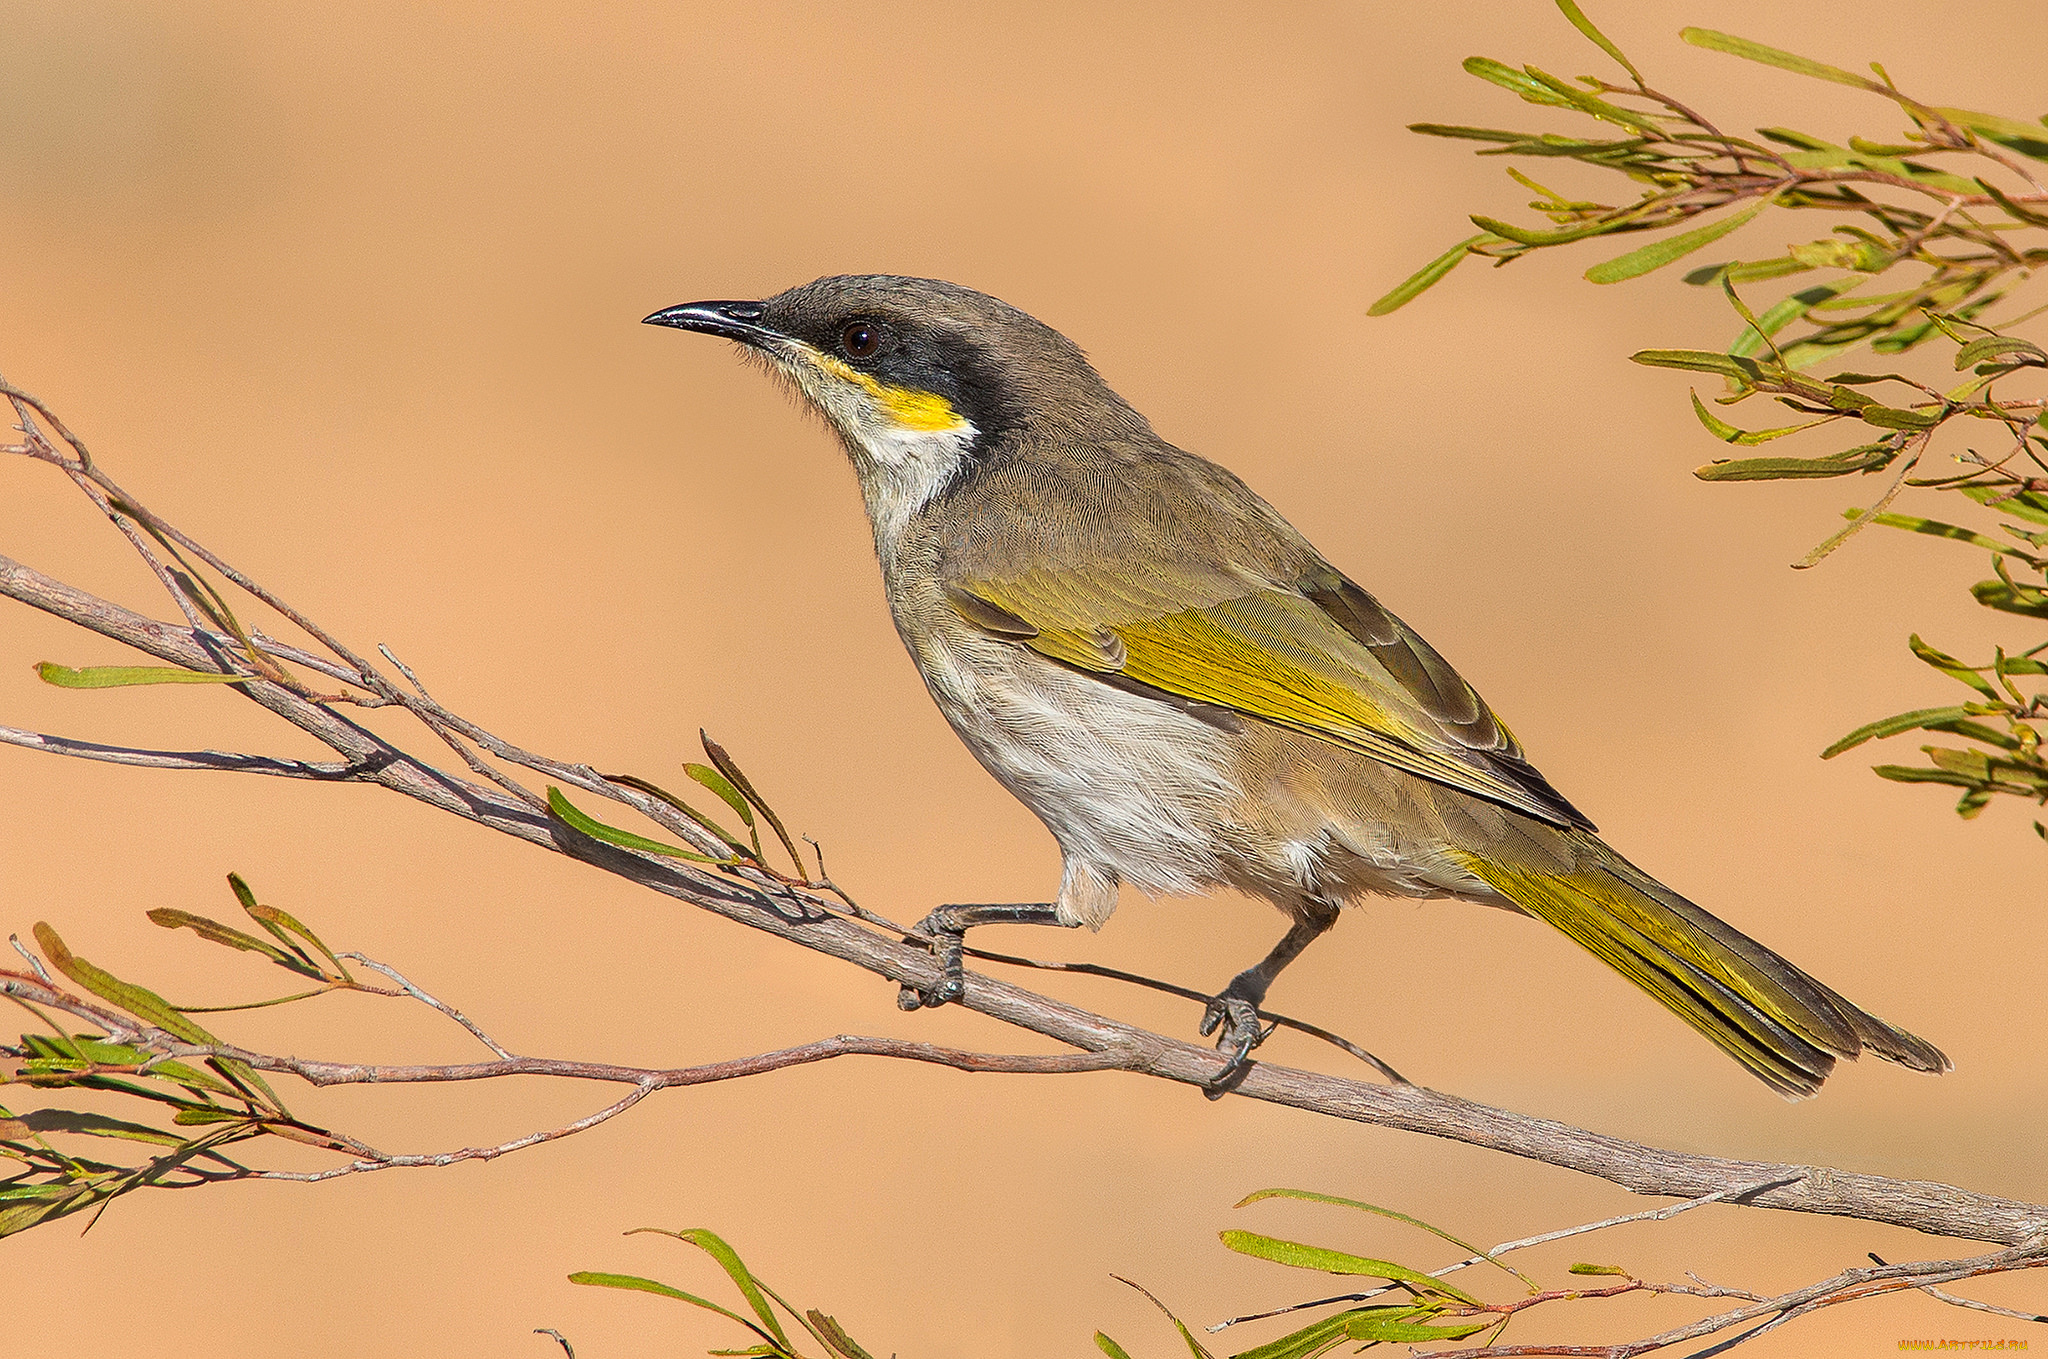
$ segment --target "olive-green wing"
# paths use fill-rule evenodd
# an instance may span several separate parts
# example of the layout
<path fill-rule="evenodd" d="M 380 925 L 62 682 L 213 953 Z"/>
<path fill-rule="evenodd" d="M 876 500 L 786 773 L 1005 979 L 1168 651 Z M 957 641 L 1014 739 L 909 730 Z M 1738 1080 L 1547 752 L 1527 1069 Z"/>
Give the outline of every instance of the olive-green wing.
<path fill-rule="evenodd" d="M 1219 572 L 1123 579 L 1068 570 L 1039 570 L 1010 580 L 959 581 L 947 588 L 953 607 L 974 626 L 1079 670 L 1234 711 L 1323 739 L 1427 779 L 1559 825 L 1593 828 L 1525 759 L 1517 742 L 1466 682 L 1427 643 L 1365 592 L 1334 571 L 1318 574 L 1290 589 L 1257 587 Z"/>

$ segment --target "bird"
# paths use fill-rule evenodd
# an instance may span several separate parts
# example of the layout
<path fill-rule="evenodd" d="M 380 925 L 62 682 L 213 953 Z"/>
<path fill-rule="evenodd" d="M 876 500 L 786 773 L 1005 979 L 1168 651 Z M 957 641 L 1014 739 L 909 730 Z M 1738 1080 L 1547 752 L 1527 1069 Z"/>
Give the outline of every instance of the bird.
<path fill-rule="evenodd" d="M 1276 906 L 1290 922 L 1280 942 L 1210 999 L 1200 1024 L 1225 1059 L 1211 1093 L 1241 1078 L 1263 1033 L 1260 1008 L 1279 973 L 1360 898 L 1456 899 L 1529 915 L 1564 932 L 1788 1099 L 1814 1094 L 1839 1060 L 1867 1051 L 1917 1071 L 1943 1073 L 1952 1063 L 1933 1045 L 1872 1015 L 1626 860 L 1531 763 L 1510 729 L 1422 636 L 1328 561 L 1277 511 L 1226 468 L 1164 440 L 1063 334 L 1005 302 L 951 282 L 888 275 L 822 277 L 758 301 L 697 301 L 657 310 L 645 322 L 725 338 L 782 379 L 836 431 L 858 480 L 894 625 L 939 710 L 979 763 L 1047 826 L 1062 853 L 1062 880 L 1053 902 L 942 905 L 908 933 L 936 956 L 936 981 L 902 987 L 898 1003 L 911 1010 L 961 999 L 965 931 L 992 922 L 1102 928 L 1126 883 L 1155 897 L 1229 889 Z"/>

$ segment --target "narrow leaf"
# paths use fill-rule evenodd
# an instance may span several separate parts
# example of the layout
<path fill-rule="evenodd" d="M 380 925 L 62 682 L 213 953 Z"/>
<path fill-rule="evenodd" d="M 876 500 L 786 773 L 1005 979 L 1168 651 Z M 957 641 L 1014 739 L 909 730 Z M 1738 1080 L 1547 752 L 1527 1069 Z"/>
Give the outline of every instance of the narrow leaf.
<path fill-rule="evenodd" d="M 1882 93 L 1889 93 L 1883 86 L 1872 80 L 1837 67 L 1714 30 L 1688 26 L 1680 32 L 1681 39 L 1692 45 L 1729 54 L 1815 78 Z"/>
<path fill-rule="evenodd" d="M 1552 230 L 1526 228 L 1489 216 L 1474 214 L 1468 219 L 1488 233 L 1518 244 L 1534 247 L 1556 246 L 1619 230 L 1625 224 L 1620 219 L 1604 218 L 1578 225 Z"/>
<path fill-rule="evenodd" d="M 1451 1285 L 1396 1263 L 1351 1255 L 1347 1253 L 1275 1238 L 1258 1233 L 1232 1229 L 1219 1234 L 1226 1248 L 1251 1256 L 1294 1267 L 1342 1275 L 1356 1275 L 1410 1283 L 1423 1290 L 1443 1293 L 1469 1304 L 1476 1304 L 1476 1299 Z"/>
<path fill-rule="evenodd" d="M 1694 476 L 1707 481 L 1745 481 L 1800 478 L 1827 478 L 1874 470 L 1887 464 L 1894 455 L 1893 450 L 1878 444 L 1858 447 L 1838 454 L 1815 458 L 1769 457 L 1720 461 L 1695 469 Z"/>
<path fill-rule="evenodd" d="M 1954 364 L 1956 371 L 1962 371 L 1977 363 L 1996 358 L 2001 355 L 2022 355 L 2021 361 L 2037 366 L 2048 366 L 2048 352 L 2032 342 L 2018 337 L 1992 335 L 1978 338 L 1962 346 L 1955 357 Z"/>
<path fill-rule="evenodd" d="M 1917 633 L 1909 636 L 1909 647 L 1915 656 L 1928 665 L 1977 690 L 1994 701 L 1999 700 L 1999 694 L 1991 682 L 1958 659 L 1925 643 Z"/>
<path fill-rule="evenodd" d="M 1391 1318 L 1378 1317 L 1371 1314 L 1375 1309 L 1362 1309 L 1346 1329 L 1352 1338 L 1374 1342 L 1418 1344 L 1454 1339 L 1473 1334 L 1497 1324 L 1497 1318 L 1488 1317 L 1450 1322 L 1438 1325 L 1427 1325 Z"/>
<path fill-rule="evenodd" d="M 734 811 L 751 832 L 756 824 L 753 809 L 735 786 L 717 769 L 703 764 L 687 763 L 683 766 L 687 775 L 714 793 Z"/>
<path fill-rule="evenodd" d="M 205 940 L 240 950 L 260 953 L 275 963 L 301 974 L 317 977 L 321 974 L 301 959 L 247 933 L 196 914 L 172 908 L 160 908 L 147 911 L 147 918 L 161 927 L 169 929 L 188 928 Z"/>
<path fill-rule="evenodd" d="M 44 682 L 55 686 L 73 689 L 93 689 L 177 683 L 245 683 L 254 677 L 238 674 L 221 674 L 202 672 L 175 667 L 129 666 L 100 666 L 73 668 L 50 662 L 41 662 L 33 668 Z"/>
<path fill-rule="evenodd" d="M 1966 496 L 1997 511 L 2031 522 L 2048 525 L 2048 495 L 2033 491 L 2021 491 L 2015 494 L 2010 487 L 1980 486 L 1965 486 L 1960 488 Z"/>
<path fill-rule="evenodd" d="M 1462 241 L 1426 265 L 1372 304 L 1366 315 L 1373 317 L 1387 315 L 1405 305 L 1451 272 L 1476 246 L 1492 243 L 1501 239 L 1490 232 L 1483 232 Z"/>
<path fill-rule="evenodd" d="M 775 1339 L 745 1316 L 711 1301 L 644 1277 L 593 1271 L 578 1271 L 568 1275 L 568 1281 L 575 1284 L 645 1292 L 682 1301 L 723 1316 L 744 1326 L 770 1343 Z"/>
<path fill-rule="evenodd" d="M 547 789 L 548 808 L 551 815 L 572 829 L 590 838 L 626 849 L 701 863 L 715 863 L 720 862 L 697 852 L 661 842 L 599 822 L 574 806 L 558 788 L 551 785 Z"/>
<path fill-rule="evenodd" d="M 1209 1350 L 1203 1347 L 1184 1323 L 1153 1294 L 1142 1286 L 1121 1276 L 1112 1275 L 1112 1277 L 1141 1293 L 1172 1322 L 1179 1332 L 1194 1359 L 1215 1359 Z"/>
<path fill-rule="evenodd" d="M 2048 618 L 2048 593 L 2033 587 L 2002 578 L 1978 582 L 1970 588 L 1972 595 L 1981 605 L 2001 611 L 2029 617 Z"/>
<path fill-rule="evenodd" d="M 1637 277 L 1669 264 L 1746 224 L 1774 202 L 1775 198 L 1765 198 L 1740 212 L 1643 247 L 1624 255 L 1593 266 L 1585 271 L 1585 277 L 1596 284 L 1609 284 Z"/>
<path fill-rule="evenodd" d="M 1869 723 L 1842 737 L 1822 752 L 1821 758 L 1830 759 L 1870 740 L 1880 739 L 1913 730 L 1936 729 L 1947 723 L 1965 720 L 1971 715 L 1967 708 L 1960 706 L 1948 706 L 1915 710 Z"/>
<path fill-rule="evenodd" d="M 689 1229 L 678 1231 L 654 1228 L 640 1228 L 629 1231 L 628 1235 L 642 1233 L 666 1235 L 693 1245 L 712 1257 L 724 1270 L 738 1288 L 751 1308 L 784 1351 L 790 1347 L 787 1337 L 757 1282 L 734 1250 L 716 1234 L 707 1229 Z"/>
<path fill-rule="evenodd" d="M 804 870 L 802 861 L 794 842 L 779 817 L 724 748 L 700 728 L 700 741 L 713 763 L 732 785 L 767 821 L 791 860 L 794 871 L 801 876 Z M 758 853 L 758 839 L 755 846 Z"/>
<path fill-rule="evenodd" d="M 693 823 L 734 850 L 743 853 L 748 852 L 747 844 L 733 836 L 722 827 L 674 794 L 650 781 L 629 774 L 606 774 L 605 778 L 611 782 L 635 789 L 654 797 L 686 817 Z"/>
<path fill-rule="evenodd" d="M 1960 126 L 2029 157 L 2039 160 L 2048 160 L 2048 126 L 1963 109 L 1942 107 L 1932 110 L 1937 114 Z"/>
<path fill-rule="evenodd" d="M 1094 1342 L 1098 1349 L 1110 1359 L 1131 1359 L 1128 1351 L 1117 1342 L 1101 1331 L 1097 1331 L 1094 1336 Z"/>
<path fill-rule="evenodd" d="M 1583 13 L 1573 0 L 1557 0 L 1558 7 L 1573 26 L 1610 56 L 1641 85 L 1641 75 L 1617 46 L 1604 35 Z"/>
<path fill-rule="evenodd" d="M 218 1040 L 204 1029 L 176 1011 L 161 997 L 145 988 L 127 983 L 87 961 L 72 954 L 56 931 L 45 922 L 38 922 L 32 930 L 39 946 L 55 968 L 94 995 L 119 1007 L 143 1022 L 193 1044 L 218 1045 Z"/>
<path fill-rule="evenodd" d="M 1918 516 L 1885 513 L 1876 516 L 1871 520 L 1873 524 L 1901 529 L 1910 532 L 1960 541 L 1995 552 L 2011 551 L 2008 544 L 1962 527 Z M 1852 517 L 1860 511 L 1849 509 L 1844 511 L 1844 517 Z"/>
<path fill-rule="evenodd" d="M 842 1359 L 874 1359 L 867 1351 L 852 1340 L 841 1325 L 833 1318 L 813 1308 L 804 1314 L 813 1332 Z"/>
<path fill-rule="evenodd" d="M 1826 423 L 1836 417 L 1826 416 L 1796 425 L 1753 431 L 1747 431 L 1721 420 L 1710 412 L 1700 400 L 1695 390 L 1692 394 L 1692 402 L 1696 415 L 1709 432 L 1725 442 L 1743 446 L 1754 446 Z"/>
<path fill-rule="evenodd" d="M 1534 1280 L 1511 1265 L 1471 1243 L 1421 1219 L 1371 1203 L 1310 1191 L 1286 1188 L 1273 1188 L 1254 1192 L 1233 1206 L 1239 1208 L 1264 1200 L 1278 1198 L 1314 1202 L 1346 1207 L 1391 1219 L 1423 1230 L 1471 1254 L 1520 1280 L 1534 1292 L 1540 1290 Z"/>
<path fill-rule="evenodd" d="M 1650 366 L 1716 373 L 1741 383 L 1753 385 L 1762 377 L 1762 369 L 1753 361 L 1714 351 L 1651 349 L 1638 351 L 1630 356 L 1632 362 Z"/>

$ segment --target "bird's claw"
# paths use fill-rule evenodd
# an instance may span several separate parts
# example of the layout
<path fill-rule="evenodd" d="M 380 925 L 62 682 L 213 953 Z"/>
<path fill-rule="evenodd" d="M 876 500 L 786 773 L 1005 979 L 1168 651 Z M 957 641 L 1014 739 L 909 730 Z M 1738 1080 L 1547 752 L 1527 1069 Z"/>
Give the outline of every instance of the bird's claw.
<path fill-rule="evenodd" d="M 935 1008 L 961 1000 L 964 995 L 964 929 L 952 920 L 945 907 L 926 917 L 907 937 L 906 942 L 927 944 L 938 964 L 938 975 L 927 988 L 907 982 L 901 983 L 897 1002 L 900 1010 L 912 1011 L 922 1008 Z"/>
<path fill-rule="evenodd" d="M 1216 1049 L 1226 1058 L 1225 1065 L 1204 1086 L 1205 1095 L 1213 1100 L 1229 1092 L 1242 1078 L 1250 1063 L 1250 1055 L 1265 1039 L 1267 1032 L 1261 1025 L 1259 1011 L 1252 1001 L 1228 991 L 1208 1001 L 1199 1031 L 1205 1037 L 1221 1028 Z"/>

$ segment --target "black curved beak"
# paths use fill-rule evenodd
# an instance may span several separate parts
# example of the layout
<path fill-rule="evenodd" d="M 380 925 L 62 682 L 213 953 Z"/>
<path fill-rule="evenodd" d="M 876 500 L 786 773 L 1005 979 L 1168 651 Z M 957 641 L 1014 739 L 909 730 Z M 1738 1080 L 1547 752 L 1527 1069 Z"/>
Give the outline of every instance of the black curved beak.
<path fill-rule="evenodd" d="M 760 346 L 782 338 L 774 331 L 758 323 L 764 312 L 763 303 L 756 301 L 702 301 L 668 307 L 643 318 L 643 323 L 666 326 L 710 334 L 752 345 Z"/>

